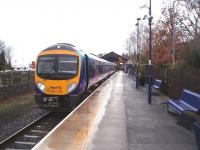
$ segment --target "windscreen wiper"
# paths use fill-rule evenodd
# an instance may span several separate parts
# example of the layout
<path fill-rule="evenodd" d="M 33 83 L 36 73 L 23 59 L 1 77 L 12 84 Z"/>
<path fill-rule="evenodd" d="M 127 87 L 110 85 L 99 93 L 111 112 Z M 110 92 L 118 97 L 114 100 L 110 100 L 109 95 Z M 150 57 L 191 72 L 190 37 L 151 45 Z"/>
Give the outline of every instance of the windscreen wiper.
<path fill-rule="evenodd" d="M 49 78 L 51 74 L 52 75 L 54 72 L 55 74 L 54 70 L 49 71 L 41 74 L 45 77 L 43 78 Z"/>

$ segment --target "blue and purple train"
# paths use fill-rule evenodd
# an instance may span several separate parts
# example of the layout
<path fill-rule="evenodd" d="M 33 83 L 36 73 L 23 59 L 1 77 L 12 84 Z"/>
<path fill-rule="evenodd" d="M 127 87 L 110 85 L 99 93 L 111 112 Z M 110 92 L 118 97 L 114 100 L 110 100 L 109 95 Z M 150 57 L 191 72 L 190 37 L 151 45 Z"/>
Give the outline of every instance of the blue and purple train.
<path fill-rule="evenodd" d="M 36 103 L 38 104 L 40 108 L 52 111 L 67 111 L 68 106 L 73 106 L 77 104 L 77 97 L 87 90 L 92 86 L 106 77 L 110 75 L 115 72 L 116 68 L 116 64 L 109 62 L 94 55 L 86 53 L 78 49 L 74 46 L 70 44 L 64 43 L 58 43 L 40 52 L 37 59 L 35 71 L 35 95 L 34 95 Z"/>

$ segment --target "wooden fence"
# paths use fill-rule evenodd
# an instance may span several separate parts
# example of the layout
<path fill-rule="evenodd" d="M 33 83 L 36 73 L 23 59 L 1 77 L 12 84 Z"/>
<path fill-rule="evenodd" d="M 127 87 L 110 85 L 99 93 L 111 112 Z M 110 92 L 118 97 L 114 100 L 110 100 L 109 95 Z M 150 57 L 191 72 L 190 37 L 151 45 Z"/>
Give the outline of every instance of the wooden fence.
<path fill-rule="evenodd" d="M 25 92 L 29 91 L 33 89 L 34 77 L 34 71 L 11 71 L 7 72 L 0 72 L 0 99 L 10 96 L 18 95 L 19 94 L 23 94 Z"/>
<path fill-rule="evenodd" d="M 164 93 L 170 97 L 172 98 L 176 98 L 180 97 L 180 96 L 182 89 L 187 89 L 195 92 L 200 93 L 200 69 L 194 69 L 190 68 L 178 69 L 160 68 L 153 68 L 153 79 L 160 79 L 164 81 L 165 83 L 163 88 L 162 91 Z"/>

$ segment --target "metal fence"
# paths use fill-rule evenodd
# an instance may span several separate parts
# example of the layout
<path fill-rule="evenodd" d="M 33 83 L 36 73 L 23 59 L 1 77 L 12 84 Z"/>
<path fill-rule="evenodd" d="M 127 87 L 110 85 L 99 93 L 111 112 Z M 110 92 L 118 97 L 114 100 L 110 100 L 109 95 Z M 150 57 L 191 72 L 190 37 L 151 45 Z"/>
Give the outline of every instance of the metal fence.
<path fill-rule="evenodd" d="M 164 81 L 164 86 L 162 90 L 162 92 L 172 98 L 179 98 L 183 89 L 187 89 L 195 92 L 200 93 L 200 69 L 194 69 L 190 68 L 178 69 L 160 68 L 153 68 L 153 74 L 154 80 L 156 79 L 160 79 Z"/>
<path fill-rule="evenodd" d="M 33 89 L 34 75 L 34 71 L 11 71 L 7 72 L 0 72 L 0 99 L 10 96 L 19 95 L 17 94 L 22 94 L 27 91 L 29 91 Z"/>

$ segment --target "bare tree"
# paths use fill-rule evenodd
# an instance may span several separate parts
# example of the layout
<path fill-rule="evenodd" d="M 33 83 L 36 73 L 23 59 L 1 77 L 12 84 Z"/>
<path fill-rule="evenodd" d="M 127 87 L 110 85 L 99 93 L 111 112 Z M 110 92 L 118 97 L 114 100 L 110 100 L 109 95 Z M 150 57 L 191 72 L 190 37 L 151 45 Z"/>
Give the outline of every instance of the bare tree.
<path fill-rule="evenodd" d="M 6 47 L 5 56 L 6 61 L 8 65 L 10 65 L 11 68 L 12 55 L 12 48 L 10 47 Z"/>
<path fill-rule="evenodd" d="M 191 1 L 185 0 L 183 0 L 179 2 L 179 5 L 183 8 L 181 14 L 179 15 L 181 15 L 178 20 L 179 26 L 182 29 L 183 33 L 183 35 L 189 40 L 186 42 L 190 42 L 192 44 L 191 46 L 195 48 L 200 49 L 200 0 L 189 0 Z"/>
<path fill-rule="evenodd" d="M 5 49 L 6 45 L 5 47 L 5 42 L 1 40 L 0 41 L 0 52 L 5 51 Z"/>
<path fill-rule="evenodd" d="M 8 47 L 6 46 L 4 41 L 0 40 L 0 66 L 1 64 L 0 69 L 9 68 L 11 68 L 12 52 L 12 51 L 11 47 Z"/>
<path fill-rule="evenodd" d="M 125 42 L 125 48 L 128 52 L 129 59 L 130 59 L 133 64 L 135 61 L 135 56 L 133 56 L 137 54 L 135 53 L 136 51 L 137 42 L 136 39 L 136 31 L 133 31 L 129 36 Z"/>

